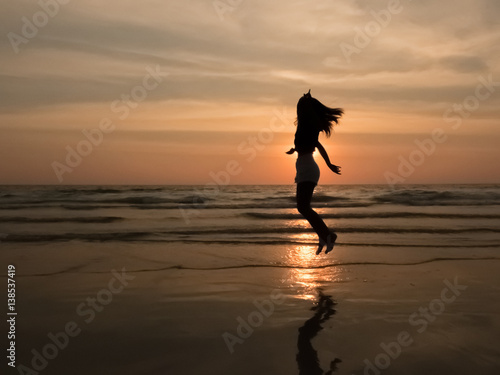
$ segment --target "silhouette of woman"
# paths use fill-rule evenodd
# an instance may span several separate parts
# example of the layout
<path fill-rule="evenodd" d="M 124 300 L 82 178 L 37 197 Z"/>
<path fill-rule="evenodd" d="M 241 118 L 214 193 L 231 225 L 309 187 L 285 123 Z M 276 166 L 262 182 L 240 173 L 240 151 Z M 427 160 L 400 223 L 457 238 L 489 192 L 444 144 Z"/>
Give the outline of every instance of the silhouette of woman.
<path fill-rule="evenodd" d="M 319 132 L 324 132 L 327 137 L 330 136 L 333 123 L 338 124 L 338 120 L 343 114 L 342 108 L 328 108 L 316 99 L 312 97 L 310 91 L 300 98 L 297 104 L 297 116 L 296 123 L 297 129 L 295 134 L 294 145 L 296 147 L 290 149 L 286 154 L 293 154 L 296 150 L 298 154 L 296 165 L 296 173 L 295 182 L 297 185 L 296 193 L 297 209 L 310 224 L 317 234 L 319 238 L 319 244 L 316 254 L 320 254 L 324 246 L 327 245 L 326 254 L 330 252 L 333 248 L 337 237 L 335 233 L 330 231 L 319 215 L 312 209 L 310 205 L 314 189 L 318 182 L 320 175 L 320 170 L 313 157 L 313 152 L 317 148 L 327 165 L 334 173 L 341 174 L 340 167 L 331 163 L 325 150 L 318 140 Z"/>

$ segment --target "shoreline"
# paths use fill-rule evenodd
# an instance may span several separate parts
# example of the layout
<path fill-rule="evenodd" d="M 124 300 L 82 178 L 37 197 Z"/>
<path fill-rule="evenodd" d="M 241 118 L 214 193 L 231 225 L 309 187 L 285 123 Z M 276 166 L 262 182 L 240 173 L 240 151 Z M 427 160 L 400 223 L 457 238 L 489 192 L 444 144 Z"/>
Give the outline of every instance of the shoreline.
<path fill-rule="evenodd" d="M 17 347 L 18 363 L 29 364 L 31 348 L 42 349 L 48 342 L 47 333 L 63 329 L 68 320 L 78 322 L 82 331 L 50 365 L 56 371 L 79 366 L 73 373 L 77 375 L 87 373 L 108 364 L 110 373 L 133 374 L 146 359 L 150 365 L 140 374 L 153 374 L 162 369 L 174 374 L 192 373 L 213 368 L 210 373 L 232 373 L 251 374 L 264 369 L 262 373 L 298 373 L 297 356 L 300 344 L 309 364 L 317 356 L 318 366 L 326 371 L 333 362 L 339 374 L 362 374 L 366 358 L 373 364 L 384 365 L 383 344 L 392 349 L 403 331 L 411 333 L 412 344 L 404 347 L 383 374 L 421 373 L 421 367 L 412 368 L 418 358 L 434 363 L 432 374 L 440 374 L 457 361 L 453 371 L 457 374 L 467 374 L 462 370 L 476 364 L 474 353 L 487 342 L 499 343 L 494 328 L 499 326 L 498 303 L 494 303 L 500 279 L 495 273 L 500 261 L 479 260 L 473 262 L 461 261 L 436 262 L 411 266 L 341 266 L 341 272 L 332 280 L 329 268 L 291 269 L 229 269 L 217 271 L 191 271 L 176 269 L 165 271 L 133 273 L 134 278 L 127 287 L 100 311 L 95 311 L 95 318 L 87 324 L 75 310 L 88 296 L 95 298 L 109 282 L 110 273 L 78 273 L 19 278 L 18 290 L 32 290 L 29 296 L 20 294 L 19 306 L 24 322 L 18 323 L 19 337 Z M 271 315 L 263 317 L 243 343 L 235 345 L 234 354 L 229 352 L 222 336 L 224 332 L 236 333 L 241 318 L 249 322 L 249 316 L 257 310 L 253 301 L 258 301 L 264 306 L 274 288 L 285 296 L 283 303 L 276 305 Z M 459 284 L 468 288 L 430 322 L 422 333 L 416 331 L 423 327 L 422 316 L 415 317 L 413 326 L 407 319 L 440 297 L 444 280 L 454 281 L 456 276 Z M 259 357 L 264 347 L 272 356 L 263 363 L 249 359 Z M 204 272 L 203 283 L 187 282 L 194 274 Z M 490 351 L 499 355 L 498 363 L 488 356 L 493 368 L 500 369 L 500 355 L 492 344 Z M 469 347 L 472 351 L 470 356 L 459 359 L 455 354 Z M 301 330 L 308 322 L 312 322 L 316 336 Z M 95 350 L 110 354 L 108 360 Z M 244 271 L 253 281 L 245 282 Z M 442 353 L 442 359 L 434 358 L 437 351 Z M 199 362 L 193 363 L 189 358 L 199 358 Z M 491 323 L 484 327 L 486 316 Z M 300 271 L 308 271 L 300 275 L 293 274 Z M 259 322 L 254 313 L 253 323 Z M 433 311 L 439 311 L 437 304 Z"/>

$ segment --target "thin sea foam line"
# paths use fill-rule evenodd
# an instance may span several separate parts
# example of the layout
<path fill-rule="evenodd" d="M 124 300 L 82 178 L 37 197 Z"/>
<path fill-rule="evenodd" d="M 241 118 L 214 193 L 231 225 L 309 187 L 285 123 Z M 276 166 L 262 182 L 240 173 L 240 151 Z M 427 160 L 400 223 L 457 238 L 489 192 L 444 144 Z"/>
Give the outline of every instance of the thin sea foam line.
<path fill-rule="evenodd" d="M 255 268 L 299 269 L 308 270 L 331 268 L 337 267 L 354 266 L 413 266 L 437 262 L 452 261 L 467 261 L 490 260 L 500 260 L 500 257 L 481 257 L 479 258 L 434 258 L 417 262 L 405 263 L 371 262 L 351 262 L 327 264 L 315 266 L 285 265 L 286 264 L 257 264 L 239 265 L 215 267 L 189 267 L 181 265 L 170 266 L 159 268 L 149 269 L 127 270 L 127 273 L 135 273 L 156 272 L 172 270 L 203 271 L 219 271 L 236 269 Z M 68 269 L 50 273 L 30 274 L 20 274 L 15 277 L 41 277 L 58 275 L 63 274 L 106 274 L 110 271 L 93 271 L 75 272 L 85 266 L 75 266 Z"/>

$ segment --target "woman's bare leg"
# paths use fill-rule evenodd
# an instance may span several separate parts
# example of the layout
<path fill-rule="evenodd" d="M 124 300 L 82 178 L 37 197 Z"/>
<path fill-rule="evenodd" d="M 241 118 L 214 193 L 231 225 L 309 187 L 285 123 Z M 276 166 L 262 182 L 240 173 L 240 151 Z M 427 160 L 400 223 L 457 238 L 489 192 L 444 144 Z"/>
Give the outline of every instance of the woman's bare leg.
<path fill-rule="evenodd" d="M 326 225 L 319 215 L 312 209 L 310 205 L 314 189 L 316 185 L 315 183 L 306 181 L 307 182 L 301 182 L 297 184 L 296 198 L 297 202 L 297 208 L 298 210 L 310 224 L 318 235 L 320 239 L 320 247 L 317 253 L 321 252 L 323 245 L 332 242 L 331 233 Z M 328 246 L 327 252 L 331 251 L 332 246 Z M 334 235 L 335 239 L 336 235 Z"/>

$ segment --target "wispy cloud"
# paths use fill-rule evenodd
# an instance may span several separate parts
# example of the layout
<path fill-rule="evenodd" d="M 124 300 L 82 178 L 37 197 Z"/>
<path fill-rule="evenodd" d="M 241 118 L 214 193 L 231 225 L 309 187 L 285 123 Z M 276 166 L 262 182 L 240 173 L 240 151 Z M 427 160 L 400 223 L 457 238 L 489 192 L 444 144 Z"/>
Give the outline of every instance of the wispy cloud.
<path fill-rule="evenodd" d="M 109 105 L 141 80 L 145 66 L 159 64 L 168 76 L 164 83 L 148 96 L 147 102 L 122 127 L 127 129 L 150 130 L 164 126 L 168 129 L 218 129 L 229 127 L 247 129 L 265 120 L 270 107 L 286 107 L 292 111 L 298 96 L 309 89 L 327 103 L 347 108 L 351 121 L 348 128 L 358 133 L 376 119 L 381 131 L 413 132 L 419 130 L 419 124 L 429 121 L 434 125 L 442 121 L 442 112 L 453 103 L 461 101 L 473 90 L 480 75 L 489 74 L 500 81 L 500 32 L 496 26 L 500 8 L 496 0 L 421 1 L 399 0 L 400 11 L 394 13 L 362 50 L 347 61 L 340 47 L 341 43 L 355 43 L 356 34 L 371 22 L 382 22 L 373 15 L 387 10 L 388 1 L 349 0 L 340 2 L 322 1 L 244 1 L 221 20 L 210 1 L 200 0 L 179 1 L 149 0 L 141 2 L 129 0 L 81 0 L 62 5 L 57 14 L 15 53 L 7 35 L 12 32 L 22 35 L 23 23 L 41 9 L 39 3 L 28 1 L 7 2 L 0 15 L 2 67 L 0 75 L 0 129 L 16 128 L 48 130 L 91 126 L 109 109 Z M 499 117 L 500 94 L 482 103 L 474 118 L 489 121 L 482 131 L 497 132 L 490 122 Z M 414 119 L 397 128 L 394 120 L 405 112 Z"/>

